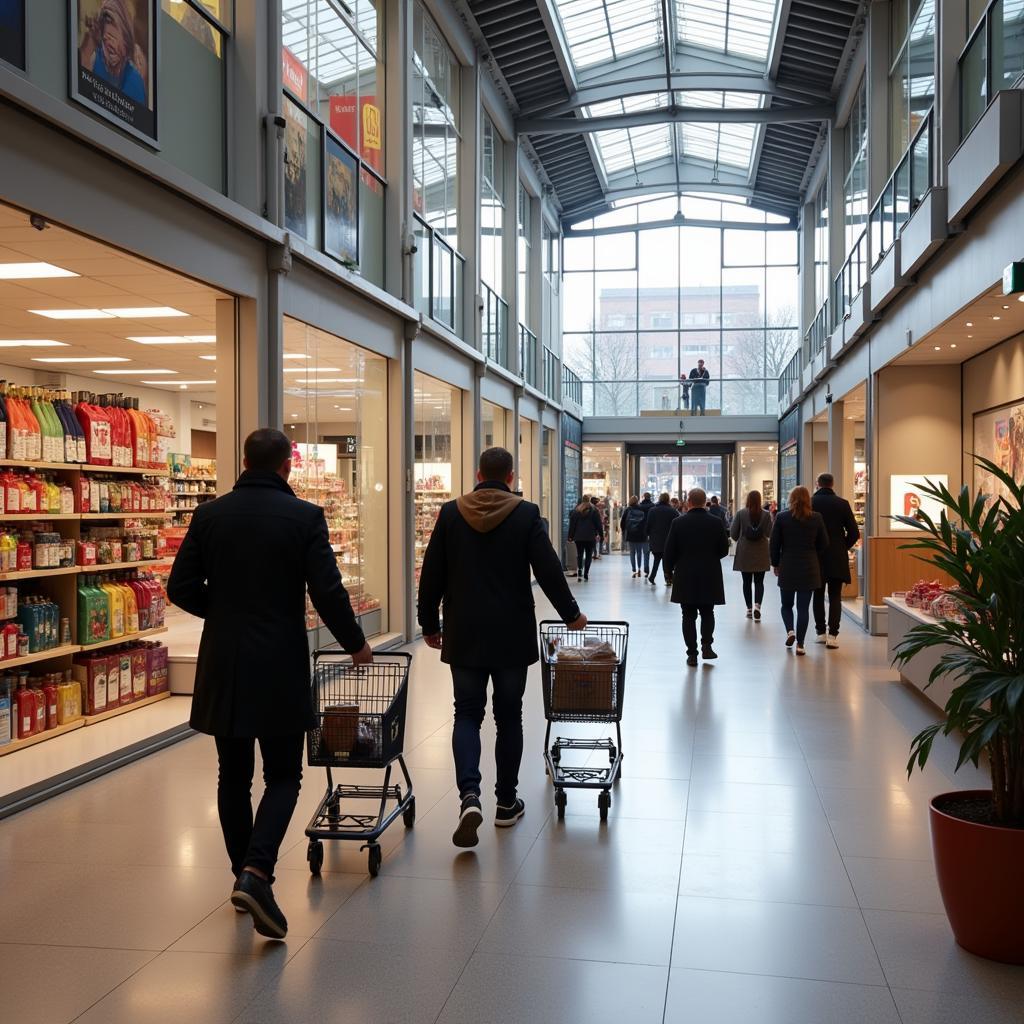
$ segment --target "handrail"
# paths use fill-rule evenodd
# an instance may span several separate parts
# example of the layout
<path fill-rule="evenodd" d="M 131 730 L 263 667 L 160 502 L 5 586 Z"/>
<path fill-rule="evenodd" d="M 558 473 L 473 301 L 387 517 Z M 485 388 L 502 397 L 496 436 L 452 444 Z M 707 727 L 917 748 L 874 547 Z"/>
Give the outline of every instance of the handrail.
<path fill-rule="evenodd" d="M 482 349 L 487 358 L 507 369 L 509 368 L 508 333 L 508 305 L 490 286 L 480 281 L 482 302 L 481 310 Z"/>
<path fill-rule="evenodd" d="M 559 366 L 559 359 L 549 347 L 545 345 L 543 351 L 543 393 L 554 402 L 561 402 Z"/>
<path fill-rule="evenodd" d="M 535 387 L 537 379 L 537 336 L 528 328 L 520 322 L 519 327 L 519 373 L 525 383 Z"/>
<path fill-rule="evenodd" d="M 789 392 L 793 383 L 799 382 L 802 371 L 802 352 L 798 349 L 781 373 L 778 380 L 779 403 L 789 405 Z"/>
<path fill-rule="evenodd" d="M 818 310 L 811 325 L 805 334 L 802 347 L 804 365 L 809 365 L 817 354 L 823 350 L 829 331 L 829 312 L 830 302 L 827 297 Z"/>
<path fill-rule="evenodd" d="M 583 403 L 582 388 L 582 382 L 580 377 L 568 367 L 563 365 L 563 373 L 562 377 L 563 389 L 563 398 L 573 401 L 581 407 Z"/>
<path fill-rule="evenodd" d="M 868 268 L 868 231 L 866 225 L 852 247 L 842 268 L 833 281 L 831 302 L 832 306 L 832 330 L 834 331 L 850 314 L 853 302 L 860 293 L 867 280 Z"/>
<path fill-rule="evenodd" d="M 965 140 L 993 101 L 1000 88 L 1020 87 L 1019 42 L 1020 22 L 1013 19 L 1009 22 L 1004 20 L 1002 26 L 1002 45 L 1000 49 L 994 45 L 995 31 L 994 11 L 1001 0 L 987 0 L 986 8 L 957 58 L 959 115 L 959 137 L 961 142 Z M 964 69 L 965 62 L 974 56 L 975 47 L 980 47 L 984 89 L 980 96 L 976 84 L 967 83 L 965 90 Z M 984 106 L 976 110 L 976 116 L 968 123 L 965 108 L 965 99 L 971 93 L 975 99 L 984 98 Z M 998 51 L 1002 53 L 1003 67 L 996 68 L 993 58 Z M 1017 37 L 1007 35 L 1007 24 L 1015 25 Z M 1006 18 L 1006 6 L 1001 6 L 1002 16 Z M 1009 81 L 1008 70 L 1017 81 Z"/>

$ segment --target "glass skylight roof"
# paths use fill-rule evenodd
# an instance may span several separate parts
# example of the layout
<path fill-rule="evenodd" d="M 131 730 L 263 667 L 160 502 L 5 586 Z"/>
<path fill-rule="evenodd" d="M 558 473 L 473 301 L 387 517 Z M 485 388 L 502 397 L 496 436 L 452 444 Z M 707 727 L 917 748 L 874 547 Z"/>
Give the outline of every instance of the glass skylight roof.
<path fill-rule="evenodd" d="M 587 68 L 643 50 L 662 46 L 664 37 L 659 0 L 556 0 L 571 58 L 577 69 Z"/>
<path fill-rule="evenodd" d="M 677 34 L 679 42 L 726 54 L 752 59 L 762 62 L 766 61 L 778 0 L 675 0 Z"/>

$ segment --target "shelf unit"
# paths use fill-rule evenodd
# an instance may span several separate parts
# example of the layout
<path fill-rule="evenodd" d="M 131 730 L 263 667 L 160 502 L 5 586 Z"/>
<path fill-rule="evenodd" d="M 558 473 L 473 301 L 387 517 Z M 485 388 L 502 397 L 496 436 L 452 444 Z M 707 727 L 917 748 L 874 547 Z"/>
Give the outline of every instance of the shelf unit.
<path fill-rule="evenodd" d="M 39 460 L 22 460 L 0 459 L 0 466 L 5 467 L 35 469 L 51 471 L 58 470 L 86 472 L 166 477 L 170 474 L 168 468 L 121 467 L 73 463 L 52 463 Z"/>
<path fill-rule="evenodd" d="M 155 512 L 118 512 L 80 513 L 67 518 L 77 518 L 83 521 L 94 521 L 118 519 L 145 519 L 149 520 L 170 518 L 166 510 Z"/>
<path fill-rule="evenodd" d="M 69 566 L 46 569 L 18 570 L 0 573 L 0 583 L 39 578 L 46 578 L 76 574 L 83 570 L 78 566 Z"/>
<path fill-rule="evenodd" d="M 77 513 L 20 513 L 0 514 L 0 521 L 5 522 L 17 522 L 30 523 L 42 520 L 51 521 L 73 521 L 82 518 L 81 514 Z"/>
<path fill-rule="evenodd" d="M 82 721 L 84 725 L 93 725 L 124 714 L 144 706 L 150 705 L 169 698 L 172 694 L 168 691 L 164 691 L 99 713 L 92 715 L 84 715 Z M 46 736 L 47 732 L 39 735 Z"/>
<path fill-rule="evenodd" d="M 83 716 L 72 721 L 29 737 L 12 741 L 7 744 L 0 746 L 0 757 L 4 756 L 81 728 L 88 724 Z M 127 711 L 131 706 L 126 706 Z"/>
<path fill-rule="evenodd" d="M 42 661 L 55 659 L 81 652 L 82 648 L 76 644 L 70 644 L 56 647 L 15 658 L 0 660 L 0 672 L 9 669 Z"/>
<path fill-rule="evenodd" d="M 76 652 L 88 652 L 122 644 L 133 642 L 167 632 L 167 626 L 165 625 L 113 638 L 86 645 L 78 645 L 74 648 Z M 0 668 L 7 663 L 0 661 Z"/>

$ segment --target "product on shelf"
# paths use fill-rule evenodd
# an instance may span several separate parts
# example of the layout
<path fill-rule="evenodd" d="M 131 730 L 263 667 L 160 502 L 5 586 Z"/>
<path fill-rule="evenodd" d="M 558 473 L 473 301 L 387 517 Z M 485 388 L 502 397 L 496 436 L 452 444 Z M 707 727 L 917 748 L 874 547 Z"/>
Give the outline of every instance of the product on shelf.
<path fill-rule="evenodd" d="M 78 642 L 83 646 L 104 642 L 145 630 L 163 627 L 165 620 L 166 600 L 163 588 L 152 574 L 127 571 L 118 573 L 92 574 L 80 576 L 78 583 Z"/>
<path fill-rule="evenodd" d="M 933 602 L 946 591 L 946 587 L 937 580 L 928 581 L 920 580 L 907 591 L 905 598 L 907 605 L 914 608 L 929 608 Z"/>
<path fill-rule="evenodd" d="M 72 678 L 72 670 L 56 671 L 40 676 L 30 676 L 28 669 L 19 669 L 17 674 L 9 673 L 0 677 L 0 745 L 28 738 L 74 721 L 82 716 L 81 686 Z M 3 713 L 9 707 L 9 715 Z"/>
<path fill-rule="evenodd" d="M 111 527 L 86 527 L 76 545 L 76 564 L 80 566 L 100 566 L 125 562 L 156 560 L 163 555 L 162 537 L 157 529 Z"/>
<path fill-rule="evenodd" d="M 166 490 L 158 484 L 134 479 L 107 477 L 90 473 L 83 474 L 79 485 L 78 512 L 93 514 L 115 513 L 120 514 L 161 512 L 166 510 L 168 496 Z"/>
<path fill-rule="evenodd" d="M 0 514 L 11 515 L 36 515 L 40 514 L 61 515 L 74 513 L 74 490 L 69 484 L 57 481 L 49 474 L 7 468 L 0 472 Z"/>
<path fill-rule="evenodd" d="M 81 688 L 84 714 L 92 716 L 168 691 L 168 650 L 162 643 L 132 642 L 95 652 L 88 652 L 74 657 L 73 676 Z"/>
<path fill-rule="evenodd" d="M 60 646 L 61 620 L 61 610 L 56 602 L 44 595 L 22 595 L 18 603 L 17 622 L 22 632 L 17 637 L 18 648 L 16 656 L 20 657 L 29 654 L 34 654 Z M 4 658 L 11 657 L 5 642 Z"/>

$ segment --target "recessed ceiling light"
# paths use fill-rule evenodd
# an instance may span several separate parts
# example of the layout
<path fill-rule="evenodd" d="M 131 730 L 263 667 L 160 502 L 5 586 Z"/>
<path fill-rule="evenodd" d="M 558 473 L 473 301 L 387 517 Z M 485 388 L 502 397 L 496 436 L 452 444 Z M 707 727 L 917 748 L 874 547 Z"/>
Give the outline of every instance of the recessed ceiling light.
<path fill-rule="evenodd" d="M 179 384 L 180 386 L 193 385 L 212 385 L 216 384 L 216 380 L 188 380 L 184 381 L 148 380 L 143 380 L 139 383 L 148 384 Z M 147 371 L 150 372 L 161 372 L 159 371 Z"/>
<path fill-rule="evenodd" d="M 21 347 L 36 348 L 59 347 L 68 347 L 67 343 L 54 340 L 32 339 L 27 340 L 0 340 L 0 348 L 16 348 Z"/>
<path fill-rule="evenodd" d="M 1002 307 L 1004 310 L 1008 310 L 1010 308 L 1009 305 L 1004 304 Z"/>
<path fill-rule="evenodd" d="M 185 317 L 190 314 L 171 307 L 160 306 L 148 307 L 105 308 L 103 311 L 115 317 L 129 319 L 141 319 Z"/>
<path fill-rule="evenodd" d="M 291 413 L 292 418 L 297 418 L 298 414 L 293 412 L 294 413 Z"/>
<path fill-rule="evenodd" d="M 144 345 L 173 345 L 196 344 L 215 344 L 217 335 L 197 335 L 195 336 L 128 336 L 128 340 Z"/>
<path fill-rule="evenodd" d="M 342 368 L 330 366 L 323 366 L 314 368 L 304 367 L 288 367 L 283 369 L 283 373 L 311 374 L 315 374 L 323 372 L 340 372 Z"/>
<path fill-rule="evenodd" d="M 1001 318 L 1000 316 L 996 315 L 995 315 L 991 318 L 995 321 L 999 321 Z"/>
<path fill-rule="evenodd" d="M 98 356 L 100 357 L 33 357 L 32 361 L 51 364 L 108 363 L 118 363 L 129 362 L 129 359 L 122 357 Z"/>
<path fill-rule="evenodd" d="M 216 355 L 201 355 L 197 357 L 202 360 L 209 361 L 216 361 L 217 357 Z"/>
<path fill-rule="evenodd" d="M 167 369 L 117 369 L 113 370 L 96 370 L 95 373 L 106 375 L 163 375 L 176 374 L 178 371 Z"/>
<path fill-rule="evenodd" d="M 941 346 L 937 345 L 933 347 L 935 351 L 939 351 L 941 350 Z"/>
<path fill-rule="evenodd" d="M 0 263 L 0 280 L 21 280 L 78 277 L 79 275 L 73 272 L 45 262 L 25 262 L 21 263 Z"/>
<path fill-rule="evenodd" d="M 28 312 L 51 319 L 62 320 L 89 319 L 108 319 L 113 318 L 113 314 L 100 309 L 32 309 Z"/>
<path fill-rule="evenodd" d="M 973 327 L 973 322 L 966 322 L 966 324 L 965 326 L 969 327 Z"/>
<path fill-rule="evenodd" d="M 308 355 L 299 353 L 283 353 L 283 359 L 288 360 L 306 360 L 310 357 Z"/>
<path fill-rule="evenodd" d="M 955 349 L 957 348 L 957 344 L 955 343 L 951 343 L 950 346 L 951 349 Z"/>
<path fill-rule="evenodd" d="M 967 336 L 968 339 L 972 339 L 973 337 L 973 335 L 969 334 Z"/>
<path fill-rule="evenodd" d="M 307 378 L 294 381 L 294 383 L 302 385 L 320 384 L 353 383 L 359 382 L 346 378 Z M 433 408 L 443 408 L 440 405 Z"/>

